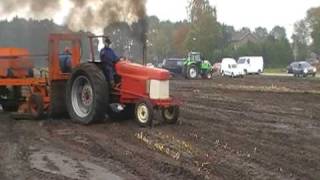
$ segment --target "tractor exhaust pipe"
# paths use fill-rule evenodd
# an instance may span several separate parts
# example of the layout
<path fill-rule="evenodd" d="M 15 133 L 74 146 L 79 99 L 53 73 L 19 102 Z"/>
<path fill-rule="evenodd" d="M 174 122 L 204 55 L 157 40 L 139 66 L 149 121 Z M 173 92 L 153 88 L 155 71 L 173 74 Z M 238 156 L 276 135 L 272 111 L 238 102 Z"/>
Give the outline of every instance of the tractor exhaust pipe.
<path fill-rule="evenodd" d="M 143 60 L 142 64 L 145 65 L 147 64 L 147 47 L 148 49 L 147 44 L 147 30 L 148 28 L 147 19 L 148 18 L 144 17 L 141 19 L 142 31 L 141 37 L 142 45 L 142 62 Z"/>
<path fill-rule="evenodd" d="M 146 42 L 144 39 L 143 45 L 143 49 L 142 52 L 143 50 L 142 54 L 143 52 L 143 56 L 142 60 L 143 60 L 142 64 L 145 65 L 147 64 L 147 47 Z"/>

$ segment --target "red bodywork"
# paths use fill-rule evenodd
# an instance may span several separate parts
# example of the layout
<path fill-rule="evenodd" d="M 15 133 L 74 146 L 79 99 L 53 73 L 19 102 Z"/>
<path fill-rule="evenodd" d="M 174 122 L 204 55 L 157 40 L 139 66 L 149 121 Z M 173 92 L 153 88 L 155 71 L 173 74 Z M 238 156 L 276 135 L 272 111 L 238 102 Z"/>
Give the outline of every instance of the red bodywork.
<path fill-rule="evenodd" d="M 166 107 L 179 104 L 180 103 L 172 98 L 166 99 L 150 99 L 149 96 L 149 88 L 150 80 L 166 81 L 170 79 L 170 75 L 169 71 L 163 69 L 153 68 L 148 67 L 137 64 L 127 61 L 121 61 L 116 64 L 116 70 L 117 74 L 121 77 L 121 81 L 120 86 L 116 89 L 120 94 L 120 103 L 126 104 L 127 103 L 134 103 L 142 99 L 149 99 L 155 106 Z"/>
<path fill-rule="evenodd" d="M 0 77 L 4 78 L 8 78 L 8 73 L 9 69 L 11 71 L 10 78 L 24 78 L 28 76 L 29 75 L 29 71 L 33 69 L 33 64 L 30 59 L 30 54 L 28 50 L 20 48 L 0 48 Z"/>

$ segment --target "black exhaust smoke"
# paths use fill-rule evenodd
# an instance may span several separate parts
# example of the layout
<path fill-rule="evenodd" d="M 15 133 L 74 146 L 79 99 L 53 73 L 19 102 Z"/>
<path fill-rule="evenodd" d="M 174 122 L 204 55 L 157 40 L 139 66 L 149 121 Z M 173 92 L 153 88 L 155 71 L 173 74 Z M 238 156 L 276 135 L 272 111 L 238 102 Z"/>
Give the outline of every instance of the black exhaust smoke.
<path fill-rule="evenodd" d="M 121 0 L 123 1 L 115 0 L 67 0 L 64 4 L 59 0 L 16 0 L 0 0 L 0 17 L 16 16 L 37 19 L 53 19 L 58 14 L 65 11 L 68 12 L 63 20 L 63 24 L 73 31 L 83 31 L 87 32 L 89 31 L 95 34 L 103 34 L 104 28 L 114 23 L 120 22 L 124 22 L 130 25 L 134 23 L 139 25 L 139 33 L 134 33 L 135 39 L 140 40 L 143 46 L 142 51 L 143 63 L 146 63 L 147 41 L 147 36 L 146 7 L 146 0 Z"/>

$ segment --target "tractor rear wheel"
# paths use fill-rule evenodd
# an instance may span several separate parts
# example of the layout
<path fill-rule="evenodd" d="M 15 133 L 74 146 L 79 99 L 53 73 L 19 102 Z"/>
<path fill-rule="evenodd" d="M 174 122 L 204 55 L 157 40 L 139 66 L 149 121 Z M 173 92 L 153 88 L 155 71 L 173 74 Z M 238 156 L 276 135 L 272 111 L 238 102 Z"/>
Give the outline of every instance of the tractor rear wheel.
<path fill-rule="evenodd" d="M 107 110 L 109 103 L 109 89 L 108 84 L 104 75 L 101 69 L 96 65 L 92 63 L 85 63 L 75 68 L 68 82 L 67 87 L 66 95 L 67 108 L 70 116 L 72 120 L 78 123 L 87 125 L 96 122 L 104 120 Z"/>
<path fill-rule="evenodd" d="M 174 124 L 177 123 L 179 116 L 180 113 L 179 106 L 170 106 L 172 107 L 164 108 L 162 109 L 161 112 L 163 118 L 166 122 L 170 124 Z"/>
<path fill-rule="evenodd" d="M 199 74 L 198 69 L 195 65 L 190 65 L 192 66 L 188 67 L 187 72 L 187 78 L 190 79 L 197 79 Z"/>

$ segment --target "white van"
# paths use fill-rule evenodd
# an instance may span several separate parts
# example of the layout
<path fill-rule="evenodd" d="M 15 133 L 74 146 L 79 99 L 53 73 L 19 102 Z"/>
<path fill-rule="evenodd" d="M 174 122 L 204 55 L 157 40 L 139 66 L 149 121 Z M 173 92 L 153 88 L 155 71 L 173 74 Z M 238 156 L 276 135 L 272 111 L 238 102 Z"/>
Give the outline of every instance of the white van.
<path fill-rule="evenodd" d="M 243 77 L 244 73 L 243 69 L 239 68 L 237 64 L 235 59 L 231 58 L 224 58 L 221 63 L 221 68 L 220 72 L 222 76 L 226 76 L 237 77 Z"/>
<path fill-rule="evenodd" d="M 239 68 L 242 68 L 246 75 L 247 74 L 261 74 L 264 70 L 264 62 L 263 57 L 259 56 L 248 56 L 246 57 L 240 57 L 237 63 L 238 63 Z"/>

